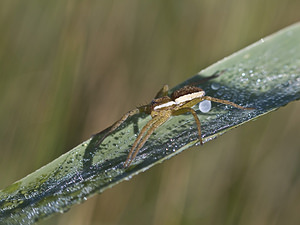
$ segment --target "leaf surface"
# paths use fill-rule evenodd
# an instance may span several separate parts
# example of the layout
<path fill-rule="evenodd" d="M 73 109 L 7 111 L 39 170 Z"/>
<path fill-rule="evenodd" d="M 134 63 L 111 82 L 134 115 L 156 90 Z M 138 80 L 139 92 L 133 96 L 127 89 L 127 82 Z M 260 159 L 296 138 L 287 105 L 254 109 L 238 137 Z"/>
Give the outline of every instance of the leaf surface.
<path fill-rule="evenodd" d="M 107 189 L 124 180 L 128 180 L 133 176 L 169 158 L 198 143 L 197 127 L 192 115 L 186 114 L 174 117 L 157 129 L 145 144 L 129 168 L 124 170 L 123 165 L 126 159 L 128 152 L 142 127 L 152 118 L 148 115 L 138 114 L 126 120 L 116 131 L 109 135 L 100 145 L 96 145 L 97 141 L 108 131 L 106 129 L 40 169 L 0 191 L 0 224 L 31 224 L 58 212 L 65 212 L 73 205 L 81 202 L 96 193 L 100 193 Z M 197 109 L 198 116 L 201 122 L 204 143 L 211 140 L 231 129 L 281 107 L 292 101 L 300 99 L 300 24 L 298 23 L 282 30 L 214 64 L 193 77 L 172 89 L 173 91 L 187 84 L 191 84 L 202 80 L 218 71 L 225 70 L 222 75 L 201 85 L 208 96 L 229 100 L 243 106 L 256 108 L 254 110 L 242 110 L 216 103 L 212 103 L 212 110 L 207 113 L 202 113 Z"/>

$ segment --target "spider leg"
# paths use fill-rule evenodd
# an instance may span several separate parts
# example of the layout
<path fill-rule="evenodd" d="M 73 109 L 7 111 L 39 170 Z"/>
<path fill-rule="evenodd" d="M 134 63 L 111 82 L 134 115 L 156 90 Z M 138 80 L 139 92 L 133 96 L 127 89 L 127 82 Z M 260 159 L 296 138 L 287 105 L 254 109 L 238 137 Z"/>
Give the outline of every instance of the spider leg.
<path fill-rule="evenodd" d="M 169 116 L 165 117 L 162 117 L 159 116 L 155 117 L 150 121 L 146 124 L 140 133 L 138 137 L 134 143 L 126 160 L 124 164 L 125 169 L 126 168 L 129 166 L 145 143 L 154 131 L 161 125 L 166 122 L 169 118 Z M 146 133 L 145 135 L 144 136 L 145 131 Z M 148 129 L 147 133 L 146 131 Z"/>
<path fill-rule="evenodd" d="M 169 89 L 168 85 L 164 85 L 159 91 L 156 95 L 155 98 L 156 99 L 161 97 L 169 95 L 168 94 Z"/>
<path fill-rule="evenodd" d="M 256 108 L 244 107 L 229 101 L 216 98 L 208 96 L 201 96 L 203 97 L 196 98 L 182 105 L 181 108 L 185 108 L 194 106 L 195 105 L 204 100 L 207 100 L 223 104 L 230 105 L 237 108 L 245 110 L 251 110 Z"/>
<path fill-rule="evenodd" d="M 203 96 L 201 101 L 203 100 L 207 100 L 220 103 L 233 106 L 234 107 L 245 110 L 249 110 L 254 109 L 256 108 L 252 108 L 244 107 L 229 101 L 216 98 L 208 96 Z"/>
<path fill-rule="evenodd" d="M 107 133 L 105 134 L 104 135 L 101 139 L 96 142 L 96 145 L 100 145 L 105 138 L 115 130 L 129 117 L 139 113 L 141 110 L 138 108 L 131 110 L 122 116 L 121 119 L 120 119 L 112 125 Z"/>
<path fill-rule="evenodd" d="M 155 117 L 153 118 L 143 127 L 130 150 L 130 152 L 128 154 L 127 158 L 125 162 L 124 167 L 128 167 L 132 160 L 130 160 L 134 151 L 134 150 L 140 141 L 143 137 L 143 136 L 147 131 L 158 119 L 158 117 Z"/>
<path fill-rule="evenodd" d="M 183 108 L 179 109 L 174 112 L 173 113 L 174 116 L 183 114 L 187 112 L 190 112 L 193 116 L 196 122 L 197 126 L 198 132 L 200 143 L 202 146 L 203 144 L 203 143 L 201 131 L 201 124 L 199 119 L 195 110 L 191 108 Z"/>

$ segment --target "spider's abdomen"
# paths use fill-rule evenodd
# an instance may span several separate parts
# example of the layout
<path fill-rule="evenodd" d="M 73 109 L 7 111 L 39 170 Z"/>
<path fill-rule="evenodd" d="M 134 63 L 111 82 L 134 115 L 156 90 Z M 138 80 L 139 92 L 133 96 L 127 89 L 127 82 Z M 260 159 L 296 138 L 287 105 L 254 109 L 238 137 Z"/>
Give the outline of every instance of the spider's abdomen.
<path fill-rule="evenodd" d="M 171 94 L 171 98 L 173 101 L 178 98 L 182 96 L 199 92 L 203 93 L 203 97 L 205 95 L 204 90 L 200 88 L 195 86 L 184 86 L 184 87 L 179 89 L 175 91 Z"/>
<path fill-rule="evenodd" d="M 174 92 L 173 92 L 171 96 L 171 99 L 179 106 L 188 102 L 194 99 L 197 99 L 202 97 L 206 94 L 205 93 L 201 88 L 193 86 L 186 86 Z"/>

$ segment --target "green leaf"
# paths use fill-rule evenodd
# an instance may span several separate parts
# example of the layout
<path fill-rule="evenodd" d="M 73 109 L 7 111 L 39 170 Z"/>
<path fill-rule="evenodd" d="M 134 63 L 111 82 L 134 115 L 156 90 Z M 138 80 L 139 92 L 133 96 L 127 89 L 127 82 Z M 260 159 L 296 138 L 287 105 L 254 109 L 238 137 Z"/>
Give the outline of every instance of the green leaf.
<path fill-rule="evenodd" d="M 99 146 L 95 144 L 108 131 L 105 130 L 84 142 L 52 162 L 10 186 L 0 192 L 0 224 L 31 224 L 58 212 L 65 212 L 74 204 L 78 204 L 94 194 L 102 192 L 107 189 L 124 180 L 128 180 L 134 175 L 146 170 L 154 165 L 163 161 L 198 143 L 197 127 L 191 114 L 186 114 L 174 117 L 157 129 L 155 133 L 150 137 L 128 169 L 124 169 L 123 165 L 129 150 L 139 132 L 151 117 L 144 114 L 139 114 L 128 119 L 114 132 L 108 135 Z M 276 109 L 300 98 L 300 24 L 299 23 L 280 31 L 226 58 L 202 71 L 197 75 L 177 86 L 173 91 L 187 84 L 198 82 L 202 79 L 209 76 L 217 71 L 225 70 L 222 75 L 201 85 L 208 96 L 229 100 L 243 106 L 250 107 L 255 107 L 255 110 L 242 110 L 220 104 L 214 103 L 211 111 L 205 114 L 197 111 L 201 124 L 204 143 L 211 140 L 231 129 Z"/>

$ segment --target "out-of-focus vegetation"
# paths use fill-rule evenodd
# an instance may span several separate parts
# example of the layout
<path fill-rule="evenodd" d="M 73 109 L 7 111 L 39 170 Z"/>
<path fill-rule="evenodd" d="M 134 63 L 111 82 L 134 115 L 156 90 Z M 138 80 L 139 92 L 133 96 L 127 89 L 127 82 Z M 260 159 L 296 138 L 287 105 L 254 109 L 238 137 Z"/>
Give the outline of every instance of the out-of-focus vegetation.
<path fill-rule="evenodd" d="M 104 129 L 118 119 L 120 115 L 139 104 L 147 103 L 164 83 L 175 85 L 193 75 L 201 69 L 251 43 L 300 19 L 300 1 L 236 1 L 107 1 L 51 1 L 47 2 L 2 0 L 0 4 L 0 141 L 0 189 L 8 185 L 56 158 L 100 130 Z M 300 220 L 299 167 L 300 162 L 299 117 L 300 104 L 295 102 L 280 110 L 235 130 L 213 142 L 198 148 L 206 151 L 190 150 L 136 177 L 129 182 L 122 183 L 81 205 L 72 208 L 68 213 L 46 220 L 42 224 L 231 224 L 294 224 Z"/>

